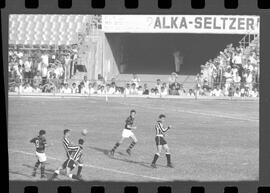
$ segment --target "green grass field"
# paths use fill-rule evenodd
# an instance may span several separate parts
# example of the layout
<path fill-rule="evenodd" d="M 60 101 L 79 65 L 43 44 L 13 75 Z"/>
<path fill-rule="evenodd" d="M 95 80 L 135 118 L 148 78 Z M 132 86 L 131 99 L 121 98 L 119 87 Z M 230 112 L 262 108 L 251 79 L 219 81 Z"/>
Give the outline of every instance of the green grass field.
<path fill-rule="evenodd" d="M 36 159 L 34 146 L 28 142 L 32 137 L 36 136 L 40 129 L 45 129 L 47 133 L 47 142 L 55 144 L 45 150 L 48 157 L 46 168 L 46 172 L 48 176 L 65 160 L 65 154 L 61 141 L 64 128 L 72 129 L 72 141 L 77 142 L 82 129 L 87 128 L 88 132 L 85 143 L 84 152 L 84 160 L 85 166 L 82 171 L 83 178 L 88 181 L 98 180 L 105 181 L 171 181 L 175 180 L 188 181 L 221 181 L 258 180 L 259 176 L 259 101 L 212 100 L 176 99 L 115 98 L 110 98 L 107 104 L 104 98 L 55 98 L 21 97 L 9 97 L 8 123 L 9 173 L 10 180 L 40 180 L 40 173 L 34 179 L 31 174 Z M 160 112 L 167 115 L 167 123 L 175 127 L 167 133 L 166 138 L 171 150 L 172 158 L 175 168 L 166 168 L 166 154 L 162 154 L 157 163 L 158 169 L 151 169 L 150 164 L 156 149 L 154 140 L 155 134 L 154 125 Z M 137 129 L 135 133 L 139 141 L 134 148 L 131 156 L 126 155 L 125 151 L 131 141 L 126 141 L 118 149 L 113 159 L 106 154 L 120 137 L 126 118 L 133 107 L 137 112 L 136 121 Z M 69 180 L 66 176 L 60 175 L 57 180 Z"/>

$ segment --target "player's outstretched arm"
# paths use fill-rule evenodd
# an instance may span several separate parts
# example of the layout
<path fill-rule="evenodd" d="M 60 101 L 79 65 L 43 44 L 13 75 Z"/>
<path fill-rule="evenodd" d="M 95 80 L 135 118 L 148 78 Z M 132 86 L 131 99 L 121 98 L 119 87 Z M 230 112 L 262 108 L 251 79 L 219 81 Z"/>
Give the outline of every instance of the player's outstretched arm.
<path fill-rule="evenodd" d="M 30 143 L 35 143 L 35 138 L 34 138 L 30 140 Z"/>

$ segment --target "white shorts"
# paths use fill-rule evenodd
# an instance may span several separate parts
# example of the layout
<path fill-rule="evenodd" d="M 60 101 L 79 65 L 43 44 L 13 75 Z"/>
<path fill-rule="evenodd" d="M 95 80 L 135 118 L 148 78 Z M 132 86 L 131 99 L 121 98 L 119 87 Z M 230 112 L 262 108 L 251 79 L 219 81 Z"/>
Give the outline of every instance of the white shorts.
<path fill-rule="evenodd" d="M 122 134 L 123 139 L 124 138 L 128 138 L 132 136 L 133 135 L 135 134 L 130 130 L 126 129 L 123 129 Z"/>
<path fill-rule="evenodd" d="M 40 163 L 41 162 L 45 162 L 47 158 L 46 157 L 45 153 L 42 153 L 36 152 L 36 156 Z"/>

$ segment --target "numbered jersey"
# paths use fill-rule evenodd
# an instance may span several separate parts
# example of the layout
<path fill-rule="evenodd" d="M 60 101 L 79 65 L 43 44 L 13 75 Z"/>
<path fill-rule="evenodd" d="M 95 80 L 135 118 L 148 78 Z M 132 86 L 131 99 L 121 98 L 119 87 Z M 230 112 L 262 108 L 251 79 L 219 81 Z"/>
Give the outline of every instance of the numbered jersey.
<path fill-rule="evenodd" d="M 126 119 L 125 124 L 125 129 L 131 130 L 132 129 L 128 128 L 128 126 L 131 127 L 134 125 L 134 118 L 133 118 L 130 116 Z"/>
<path fill-rule="evenodd" d="M 40 153 L 44 153 L 45 151 L 45 147 L 46 141 L 45 137 L 38 136 L 36 137 L 31 140 L 30 141 L 30 142 L 35 144 L 36 150 L 36 152 Z"/>

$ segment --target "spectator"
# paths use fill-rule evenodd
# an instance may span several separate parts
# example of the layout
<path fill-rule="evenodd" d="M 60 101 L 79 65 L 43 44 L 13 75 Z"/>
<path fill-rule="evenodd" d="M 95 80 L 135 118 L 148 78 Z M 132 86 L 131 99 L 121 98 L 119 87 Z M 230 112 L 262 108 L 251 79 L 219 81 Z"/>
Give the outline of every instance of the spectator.
<path fill-rule="evenodd" d="M 161 82 L 161 81 L 162 80 L 158 79 L 156 81 L 155 90 L 156 88 L 159 94 L 161 90 L 162 85 Z"/>
<path fill-rule="evenodd" d="M 258 92 L 257 88 L 254 88 L 254 89 L 250 91 L 249 96 L 252 97 L 258 97 L 259 96 L 259 92 Z"/>
<path fill-rule="evenodd" d="M 99 86 L 101 87 L 97 90 L 97 94 L 102 95 L 106 94 L 105 93 L 105 87 L 103 86 Z"/>
<path fill-rule="evenodd" d="M 69 89 L 68 83 L 65 83 L 60 92 L 66 94 L 71 94 L 72 93 L 70 87 Z"/>
<path fill-rule="evenodd" d="M 240 77 L 238 72 L 237 71 L 234 77 L 233 76 L 233 81 L 235 88 L 240 88 L 241 78 L 242 77 Z"/>
<path fill-rule="evenodd" d="M 86 86 L 90 85 L 89 84 L 89 80 L 88 82 L 87 76 L 84 76 L 83 81 L 82 79 L 82 83 Z"/>
<path fill-rule="evenodd" d="M 156 92 L 154 88 L 153 87 L 150 91 L 149 95 L 152 96 L 156 96 Z"/>
<path fill-rule="evenodd" d="M 189 89 L 187 96 L 190 96 L 195 97 L 195 93 L 193 89 Z"/>
<path fill-rule="evenodd" d="M 247 70 L 243 76 L 245 79 L 246 85 L 245 83 L 246 88 L 247 86 L 251 91 L 252 89 L 253 76 L 250 70 Z"/>
<path fill-rule="evenodd" d="M 23 87 L 23 92 L 26 93 L 32 93 L 33 91 L 33 89 L 27 81 Z"/>
<path fill-rule="evenodd" d="M 43 86 L 45 84 L 47 80 L 47 76 L 48 70 L 46 64 L 42 63 L 41 68 L 42 83 Z"/>
<path fill-rule="evenodd" d="M 244 87 L 241 87 L 240 90 L 240 96 L 243 97 L 245 96 L 245 91 Z"/>
<path fill-rule="evenodd" d="M 24 77 L 27 82 L 29 82 L 32 77 L 31 76 L 32 60 L 31 62 L 30 58 L 26 58 L 28 59 L 24 62 Z"/>
<path fill-rule="evenodd" d="M 109 84 L 109 87 L 108 94 L 115 94 L 116 92 L 116 86 L 114 81 L 113 84 L 112 82 L 110 86 Z"/>
<path fill-rule="evenodd" d="M 143 93 L 143 95 L 149 95 L 149 89 L 147 88 L 147 84 L 144 84 Z"/>
<path fill-rule="evenodd" d="M 101 75 L 102 74 L 98 74 L 98 78 L 97 83 L 98 86 L 103 85 L 105 84 L 105 80 L 104 79 Z"/>
<path fill-rule="evenodd" d="M 78 93 L 78 89 L 76 83 L 74 82 L 73 84 L 72 82 L 71 93 L 74 94 Z"/>
<path fill-rule="evenodd" d="M 168 79 L 169 85 L 170 88 L 171 84 L 175 83 L 177 80 L 177 75 L 174 71 L 173 74 L 172 72 Z"/>
<path fill-rule="evenodd" d="M 136 86 L 136 84 L 134 83 L 131 84 L 130 94 L 133 95 L 137 95 L 138 94 Z"/>
<path fill-rule="evenodd" d="M 47 68 L 49 65 L 49 57 L 47 52 L 45 51 L 43 51 L 41 57 L 41 58 L 43 65 L 45 65 Z"/>
<path fill-rule="evenodd" d="M 39 72 L 34 76 L 33 81 L 33 86 L 35 87 L 39 87 L 40 84 L 42 84 L 42 78 L 40 72 Z"/>
<path fill-rule="evenodd" d="M 144 90 L 143 90 L 142 86 L 139 86 L 137 92 L 138 95 L 143 95 Z"/>
<path fill-rule="evenodd" d="M 171 90 L 170 88 L 170 90 L 169 94 L 172 95 L 179 95 L 178 91 L 173 83 Z"/>
<path fill-rule="evenodd" d="M 133 74 L 133 78 L 131 80 L 131 84 L 133 84 L 134 83 L 136 87 L 136 89 L 139 85 L 140 80 L 137 75 L 138 74 Z"/>
<path fill-rule="evenodd" d="M 160 95 L 163 96 L 167 96 L 168 94 L 167 89 L 163 86 L 162 85 Z"/>
<path fill-rule="evenodd" d="M 221 96 L 221 90 L 219 86 L 217 87 L 216 87 L 210 92 L 210 96 Z"/>
<path fill-rule="evenodd" d="M 236 88 L 236 91 L 234 93 L 234 97 L 241 97 L 241 93 L 239 88 Z"/>
<path fill-rule="evenodd" d="M 126 85 L 125 92 L 124 90 L 125 95 L 130 95 L 131 87 L 130 89 L 130 84 L 128 82 Z"/>

